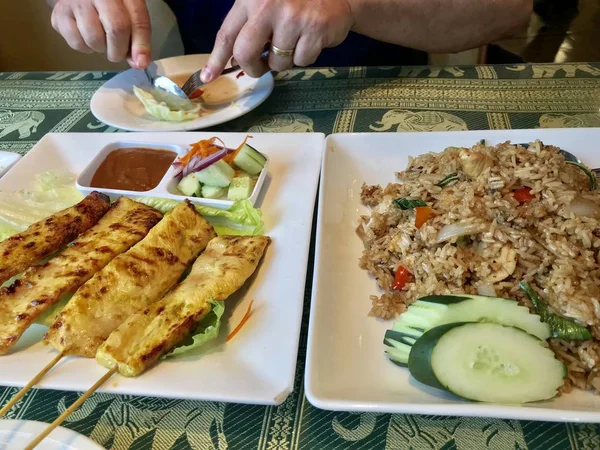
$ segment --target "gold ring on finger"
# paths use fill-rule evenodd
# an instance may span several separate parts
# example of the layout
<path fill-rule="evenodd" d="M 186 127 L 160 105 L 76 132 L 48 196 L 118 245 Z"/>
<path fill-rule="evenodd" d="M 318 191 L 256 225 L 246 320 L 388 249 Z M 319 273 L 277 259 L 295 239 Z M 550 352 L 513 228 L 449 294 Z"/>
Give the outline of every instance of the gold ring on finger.
<path fill-rule="evenodd" d="M 282 49 L 272 44 L 271 45 L 271 49 L 273 53 L 277 56 L 284 57 L 290 57 L 294 54 L 294 49 Z"/>

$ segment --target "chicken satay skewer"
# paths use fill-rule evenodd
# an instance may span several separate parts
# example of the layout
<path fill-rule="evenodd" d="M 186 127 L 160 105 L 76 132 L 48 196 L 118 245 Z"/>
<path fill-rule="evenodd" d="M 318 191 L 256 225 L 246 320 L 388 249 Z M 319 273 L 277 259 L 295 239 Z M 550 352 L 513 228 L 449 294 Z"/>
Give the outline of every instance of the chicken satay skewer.
<path fill-rule="evenodd" d="M 76 240 L 72 246 L 45 266 L 31 268 L 19 282 L 8 288 L 0 291 L 0 298 L 4 303 L 4 310 L 0 307 L 0 313 L 6 312 L 5 330 L 12 326 L 11 337 L 25 330 L 21 323 L 27 313 L 29 324 L 46 308 L 50 306 L 69 290 L 80 286 L 95 272 L 102 269 L 114 256 L 125 251 L 143 238 L 163 216 L 154 209 L 123 197 L 116 202 L 97 224 Z M 61 352 L 37 374 L 0 410 L 1 418 L 65 356 L 65 352 Z M 6 339 L 5 343 L 0 341 L 0 353 L 9 349 L 16 339 Z M 14 321 L 14 316 L 18 313 L 22 319 Z M 0 338 L 7 334 L 2 330 Z M 35 304 L 31 309 L 30 301 Z M 39 296 L 44 294 L 44 300 Z"/>
<path fill-rule="evenodd" d="M 33 224 L 24 231 L 0 242 L 0 285 L 12 277 L 22 272 L 37 262 L 51 255 L 89 229 L 98 222 L 103 215 L 109 210 L 110 202 L 107 196 L 94 191 L 74 206 L 58 212 L 43 220 Z"/>
<path fill-rule="evenodd" d="M 31 450 L 38 444 L 72 412 L 76 409 L 95 391 L 118 371 L 124 376 L 136 376 L 154 365 L 163 354 L 167 353 L 184 340 L 211 309 L 211 300 L 222 301 L 238 290 L 256 269 L 270 238 L 264 236 L 246 237 L 228 236 L 213 239 L 203 254 L 196 260 L 188 277 L 161 300 L 154 303 L 145 309 L 133 314 L 114 331 L 98 350 L 96 358 L 100 364 L 109 367 L 109 371 L 101 378 L 76 402 L 41 433 L 25 450 Z"/>
<path fill-rule="evenodd" d="M 96 224 L 81 235 L 64 251 L 44 265 L 30 267 L 21 278 L 8 287 L 0 288 L 0 355 L 8 353 L 29 326 L 44 312 L 54 305 L 65 295 L 76 291 L 117 256 L 141 240 L 162 217 L 161 212 L 127 198 L 120 198 Z"/>
<path fill-rule="evenodd" d="M 132 314 L 161 299 L 176 283 L 189 265 L 216 235 L 213 226 L 198 213 L 192 204 L 187 200 L 179 205 L 148 233 L 147 237 L 129 250 L 116 258 L 79 290 L 63 310 L 58 314 L 45 337 L 45 341 L 61 352 L 74 356 L 94 357 L 98 348 L 118 326 Z"/>
<path fill-rule="evenodd" d="M 60 351 L 59 355 L 35 376 L 33 380 L 16 395 L 20 398 L 34 385 L 65 355 L 93 357 L 99 345 L 132 313 L 160 299 L 177 281 L 187 266 L 207 245 L 212 238 L 216 235 L 212 226 L 186 201 L 177 207 L 148 233 L 146 237 L 128 250 L 114 259 L 79 289 L 63 310 L 59 313 L 46 336 L 46 340 Z M 8 411 L 18 399 L 1 409 Z"/>

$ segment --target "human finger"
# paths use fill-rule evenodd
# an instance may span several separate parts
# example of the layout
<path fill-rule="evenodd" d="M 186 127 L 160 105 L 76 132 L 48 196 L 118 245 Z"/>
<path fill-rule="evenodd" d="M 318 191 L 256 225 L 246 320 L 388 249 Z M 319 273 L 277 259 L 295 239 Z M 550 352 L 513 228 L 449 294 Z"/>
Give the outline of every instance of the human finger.
<path fill-rule="evenodd" d="M 236 3 L 232 8 L 226 17 L 216 37 L 214 46 L 206 66 L 202 71 L 201 76 L 203 82 L 207 83 L 218 77 L 222 72 L 230 58 L 232 57 L 234 45 L 241 30 L 247 20 L 247 16 L 245 10 Z"/>
<path fill-rule="evenodd" d="M 131 57 L 133 61 L 138 69 L 144 69 L 150 64 L 151 54 L 151 27 L 150 18 L 145 0 L 124 0 L 124 5 L 129 14 L 129 18 L 131 25 Z"/>
<path fill-rule="evenodd" d="M 106 34 L 103 26 L 98 16 L 98 12 L 92 4 L 83 3 L 80 7 L 74 8 L 73 12 L 76 23 L 81 36 L 88 47 L 95 52 L 102 53 L 106 52 Z"/>
<path fill-rule="evenodd" d="M 106 36 L 106 48 L 107 58 L 112 62 L 121 62 L 128 56 L 131 34 L 131 27 L 127 11 L 120 1 L 103 1 L 101 0 L 96 2 L 96 7 L 99 13 L 100 20 L 105 30 Z"/>
<path fill-rule="evenodd" d="M 250 76 L 256 78 L 261 76 L 269 70 L 269 66 L 267 62 L 261 58 L 264 48 L 272 34 L 272 28 L 268 22 L 262 19 L 254 22 L 247 22 L 242 28 L 238 35 L 233 48 L 233 56 L 244 72 Z"/>

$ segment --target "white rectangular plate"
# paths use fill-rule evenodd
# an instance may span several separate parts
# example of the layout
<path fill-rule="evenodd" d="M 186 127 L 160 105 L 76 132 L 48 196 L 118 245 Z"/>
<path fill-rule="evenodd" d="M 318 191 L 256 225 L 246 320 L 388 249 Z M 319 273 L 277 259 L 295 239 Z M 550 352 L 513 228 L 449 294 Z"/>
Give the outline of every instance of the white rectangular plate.
<path fill-rule="evenodd" d="M 432 151 L 438 152 L 449 146 L 471 146 L 482 138 L 492 145 L 509 140 L 516 143 L 529 142 L 538 139 L 572 152 L 591 167 L 600 167 L 600 129 L 546 130 L 529 130 L 422 133 L 397 133 L 332 135 L 327 138 L 321 179 L 315 269 L 310 321 L 305 383 L 307 399 L 316 407 L 332 410 L 389 412 L 442 415 L 479 416 L 532 420 L 600 422 L 600 396 L 578 390 L 550 401 L 518 406 L 461 402 L 420 385 L 410 377 L 407 369 L 399 368 L 388 361 L 383 352 L 383 335 L 392 323 L 366 316 L 370 307 L 369 296 L 377 294 L 376 282 L 358 265 L 363 246 L 355 231 L 359 216 L 368 212 L 359 199 L 362 183 L 384 185 L 395 180 L 394 173 L 405 169 L 409 157 Z"/>
<path fill-rule="evenodd" d="M 257 203 L 263 213 L 266 234 L 273 239 L 255 276 L 240 292 L 226 301 L 226 312 L 219 338 L 203 355 L 167 359 L 137 378 L 112 377 L 101 389 L 105 392 L 163 397 L 197 399 L 258 404 L 280 404 L 292 390 L 298 348 L 312 219 L 324 142 L 323 134 L 266 134 L 254 133 L 252 143 L 271 158 L 269 174 Z M 0 182 L 0 190 L 14 190 L 32 188 L 35 174 L 51 170 L 66 169 L 77 175 L 104 146 L 113 141 L 133 140 L 140 142 L 183 145 L 210 137 L 215 133 L 74 134 L 47 134 Z M 10 355 L 0 356 L 0 385 L 23 386 L 56 355 L 55 351 L 39 342 L 46 328 L 35 324 L 23 337 Z M 70 357 L 59 363 L 44 379 L 38 387 L 84 391 L 107 371 L 90 359 Z M 225 344 L 224 339 L 240 321 L 251 299 L 255 299 L 251 318 L 234 339 Z M 241 142 L 245 135 L 240 133 L 218 133 L 228 146 Z"/>

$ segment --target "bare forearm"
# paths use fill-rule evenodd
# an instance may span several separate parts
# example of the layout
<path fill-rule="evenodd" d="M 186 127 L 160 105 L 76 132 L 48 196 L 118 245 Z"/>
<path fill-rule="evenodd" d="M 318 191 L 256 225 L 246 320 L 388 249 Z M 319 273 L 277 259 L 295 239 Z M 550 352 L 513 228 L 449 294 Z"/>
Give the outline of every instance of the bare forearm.
<path fill-rule="evenodd" d="M 379 40 L 431 52 L 454 52 L 471 49 L 505 36 L 527 21 L 531 13 L 532 0 L 349 0 L 356 22 L 352 30 Z"/>

